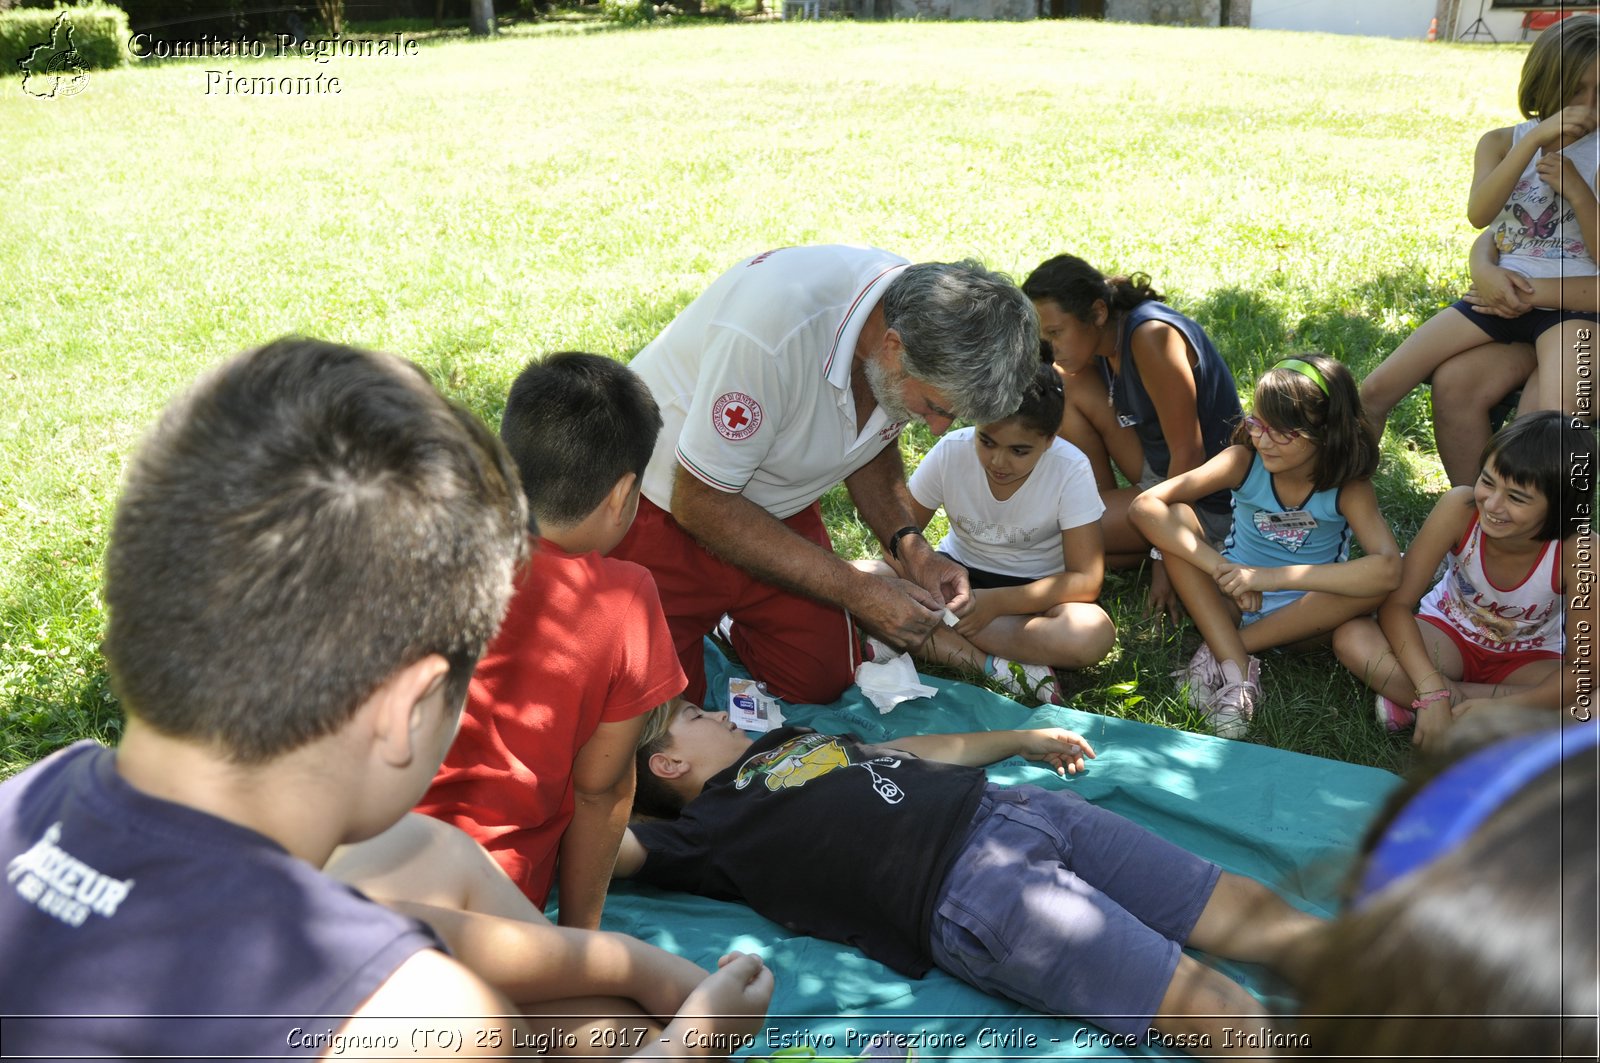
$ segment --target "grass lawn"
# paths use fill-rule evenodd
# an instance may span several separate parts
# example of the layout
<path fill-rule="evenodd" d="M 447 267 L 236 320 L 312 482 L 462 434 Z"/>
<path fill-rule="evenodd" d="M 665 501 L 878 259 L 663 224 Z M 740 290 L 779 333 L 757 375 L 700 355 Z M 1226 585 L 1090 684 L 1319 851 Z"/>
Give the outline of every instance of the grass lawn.
<path fill-rule="evenodd" d="M 0 357 L 0 776 L 82 735 L 114 739 L 120 722 L 97 648 L 104 619 L 98 571 L 121 468 L 139 435 L 175 391 L 228 353 L 290 331 L 391 350 L 415 359 L 493 424 L 515 371 L 534 352 L 579 347 L 629 358 L 722 269 L 744 254 L 783 244 L 842 241 L 880 245 L 917 260 L 977 256 L 1020 277 L 1048 255 L 1071 250 L 1108 269 L 1142 270 L 1210 331 L 1246 391 L 1262 364 L 1292 350 L 1326 349 L 1362 373 L 1464 285 L 1469 228 L 1463 213 L 1473 145 L 1486 128 L 1511 122 L 1522 49 L 1074 22 L 1026 24 L 839 24 L 688 25 L 609 33 L 531 26 L 489 42 L 437 39 L 406 58 L 173 60 L 95 74 L 81 95 L 42 101 L 0 81 L 0 119 L 11 161 L 0 176 L 0 271 L 6 279 Z M 1325 654 L 1268 660 L 1256 741 L 1393 768 L 1406 763 L 1409 744 L 1377 733 L 1364 692 Z M 1073 679 L 1082 706 L 1191 728 L 1198 722 L 1166 677 L 1197 643 L 1195 634 L 1140 621 L 1134 578 L 1114 576 L 1107 593 L 1123 639 L 1110 661 Z M 1428 398 L 1416 394 L 1392 417 L 1378 493 L 1404 545 L 1443 484 L 1431 447 Z M 247 77 L 338 76 L 339 95 L 259 96 L 207 92 L 208 68 Z M 868 552 L 871 540 L 830 500 L 842 552 Z M 914 456 L 931 441 L 914 431 L 904 443 Z"/>

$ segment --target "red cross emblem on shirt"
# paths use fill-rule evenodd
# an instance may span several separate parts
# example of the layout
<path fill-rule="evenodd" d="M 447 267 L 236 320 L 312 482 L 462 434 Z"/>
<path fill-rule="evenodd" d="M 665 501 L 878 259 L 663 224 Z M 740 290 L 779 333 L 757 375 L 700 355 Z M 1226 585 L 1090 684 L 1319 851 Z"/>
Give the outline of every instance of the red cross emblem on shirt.
<path fill-rule="evenodd" d="M 718 434 L 729 441 L 739 441 L 753 436 L 763 423 L 763 412 L 759 403 L 749 395 L 739 392 L 730 392 L 722 395 L 714 402 L 712 413 L 713 425 Z"/>

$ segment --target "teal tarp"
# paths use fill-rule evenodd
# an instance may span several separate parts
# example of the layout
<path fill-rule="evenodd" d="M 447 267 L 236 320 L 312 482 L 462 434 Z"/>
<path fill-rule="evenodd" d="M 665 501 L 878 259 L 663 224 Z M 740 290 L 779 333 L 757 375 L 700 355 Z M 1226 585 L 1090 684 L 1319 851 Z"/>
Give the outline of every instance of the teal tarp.
<path fill-rule="evenodd" d="M 1380 770 L 1056 707 L 1032 709 L 969 684 L 924 676 L 940 693 L 881 714 L 855 688 L 829 706 L 784 706 L 788 721 L 832 733 L 851 731 L 873 742 L 904 735 L 1060 725 L 1081 733 L 1099 753 L 1086 772 L 1067 780 L 1015 758 L 987 770 L 995 783 L 1066 787 L 1235 872 L 1266 881 L 1304 910 L 1327 915 L 1367 823 L 1398 778 Z M 891 1031 L 921 1043 L 919 1057 L 1139 1057 L 1177 1054 L 1168 1046 L 1120 1046 L 1096 1027 L 1039 1013 L 974 989 L 936 970 L 921 980 L 910 980 L 844 946 L 796 935 L 740 906 L 623 882 L 614 885 L 605 909 L 605 928 L 627 932 L 712 969 L 718 956 L 732 948 L 757 953 L 774 969 L 777 986 L 766 1028 L 746 1054 L 757 1058 L 785 1045 L 812 1047 L 822 1056 L 853 1056 L 874 1033 Z M 1276 1008 L 1290 1004 L 1271 975 L 1258 967 L 1214 961 Z M 727 678 L 739 673 L 707 642 L 707 673 L 712 699 L 725 696 Z"/>

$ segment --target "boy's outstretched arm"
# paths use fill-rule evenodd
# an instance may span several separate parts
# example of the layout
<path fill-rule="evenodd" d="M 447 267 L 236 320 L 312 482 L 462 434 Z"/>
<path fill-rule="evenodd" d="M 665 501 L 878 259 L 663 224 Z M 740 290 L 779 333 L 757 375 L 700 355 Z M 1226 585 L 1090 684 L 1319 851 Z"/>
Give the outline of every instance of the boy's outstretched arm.
<path fill-rule="evenodd" d="M 907 736 L 884 744 L 929 760 L 976 767 L 981 767 L 1014 756 L 1049 764 L 1058 775 L 1074 774 L 1083 769 L 1085 757 L 1095 758 L 1094 750 L 1083 737 L 1069 730 L 1054 727 L 1038 729 Z"/>

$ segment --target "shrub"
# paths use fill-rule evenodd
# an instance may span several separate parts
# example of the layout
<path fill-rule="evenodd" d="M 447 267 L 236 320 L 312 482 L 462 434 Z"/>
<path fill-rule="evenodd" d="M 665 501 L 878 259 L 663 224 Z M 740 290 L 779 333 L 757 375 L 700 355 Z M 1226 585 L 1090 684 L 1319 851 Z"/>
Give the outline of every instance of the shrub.
<path fill-rule="evenodd" d="M 126 14 L 119 8 L 105 4 L 86 4 L 67 8 L 44 9 L 20 8 L 0 12 L 0 77 L 27 73 L 20 64 L 34 57 L 35 63 L 30 72 L 43 76 L 45 69 L 37 63 L 48 64 L 52 55 L 70 51 L 76 54 L 71 61 L 85 70 L 125 65 L 129 60 L 129 27 Z M 55 25 L 64 12 L 69 16 L 70 36 L 64 27 L 58 35 Z M 35 56 L 35 47 L 46 44 L 46 50 Z"/>
<path fill-rule="evenodd" d="M 607 19 L 625 26 L 640 25 L 655 18 L 655 8 L 650 0 L 600 0 L 601 13 Z"/>

